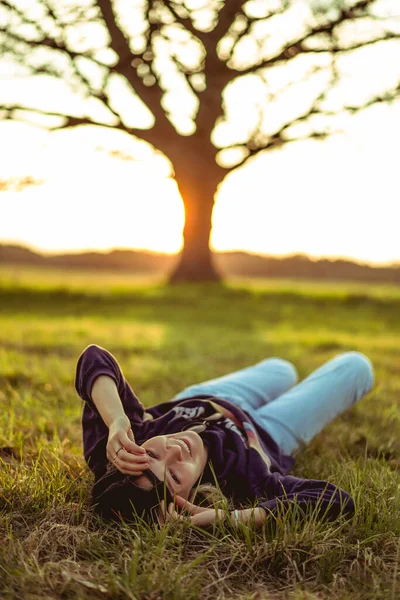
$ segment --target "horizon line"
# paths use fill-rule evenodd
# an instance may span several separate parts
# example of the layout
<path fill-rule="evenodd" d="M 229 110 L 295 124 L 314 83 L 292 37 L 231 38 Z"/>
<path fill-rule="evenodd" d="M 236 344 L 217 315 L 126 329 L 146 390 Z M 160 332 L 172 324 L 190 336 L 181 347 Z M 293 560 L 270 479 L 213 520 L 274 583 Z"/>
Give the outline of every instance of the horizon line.
<path fill-rule="evenodd" d="M 368 266 L 374 268 L 400 268 L 400 258 L 393 261 L 387 261 L 375 262 L 364 260 L 342 255 L 332 256 L 321 255 L 315 256 L 300 251 L 281 254 L 268 254 L 240 248 L 233 249 L 219 250 L 211 248 L 211 253 L 216 254 L 241 253 L 256 257 L 265 258 L 287 259 L 301 256 L 313 262 L 322 261 L 334 262 L 339 261 L 343 261 L 348 262 L 362 266 Z M 69 249 L 53 250 L 46 250 L 37 246 L 33 245 L 19 243 L 15 241 L 0 240 L 0 246 L 6 246 L 19 248 L 27 250 L 45 257 L 53 257 L 67 255 L 79 255 L 91 253 L 102 254 L 106 255 L 116 251 L 140 252 L 149 254 L 165 256 L 179 256 L 181 249 L 175 252 L 160 251 L 147 248 L 127 247 L 111 247 L 106 249 L 92 248 Z"/>

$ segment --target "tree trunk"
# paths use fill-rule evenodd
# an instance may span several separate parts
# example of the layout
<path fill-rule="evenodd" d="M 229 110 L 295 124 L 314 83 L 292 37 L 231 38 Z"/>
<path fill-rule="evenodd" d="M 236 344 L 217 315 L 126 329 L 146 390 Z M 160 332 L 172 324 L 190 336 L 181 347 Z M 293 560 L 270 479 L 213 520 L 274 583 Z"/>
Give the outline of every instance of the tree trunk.
<path fill-rule="evenodd" d="M 177 265 L 170 276 L 169 283 L 190 282 L 213 282 L 220 281 L 221 277 L 213 263 L 212 254 L 209 247 L 212 214 L 214 203 L 214 197 L 218 186 L 223 176 L 223 171 L 217 168 L 213 157 L 211 165 L 205 165 L 200 159 L 193 168 L 187 168 L 184 162 L 180 167 L 175 169 L 175 175 L 180 193 L 184 204 L 185 212 L 185 224 L 183 233 L 184 241 L 184 246 L 178 260 Z"/>

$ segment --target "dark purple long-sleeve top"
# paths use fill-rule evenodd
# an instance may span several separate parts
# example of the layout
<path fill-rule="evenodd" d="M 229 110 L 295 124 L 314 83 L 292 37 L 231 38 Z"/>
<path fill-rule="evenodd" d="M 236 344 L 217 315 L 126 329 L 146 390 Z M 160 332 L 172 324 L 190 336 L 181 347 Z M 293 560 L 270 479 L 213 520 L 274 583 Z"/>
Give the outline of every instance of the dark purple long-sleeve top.
<path fill-rule="evenodd" d="M 75 386 L 79 395 L 85 402 L 82 419 L 84 455 L 97 480 L 104 474 L 107 465 L 106 450 L 108 430 L 91 398 L 91 392 L 94 381 L 100 375 L 109 376 L 115 381 L 125 412 L 131 423 L 136 442 L 139 446 L 147 439 L 159 435 L 194 429 L 198 432 L 207 448 L 210 466 L 206 468 L 201 482 L 215 483 L 215 475 L 225 494 L 242 503 L 247 501 L 257 504 L 268 512 L 283 508 L 293 501 L 302 508 L 314 506 L 321 517 L 336 518 L 341 514 L 349 517 L 354 514 L 354 501 L 348 493 L 329 482 L 318 480 L 297 478 L 288 474 L 295 463 L 294 458 L 282 453 L 274 440 L 244 411 L 231 402 L 220 397 L 194 396 L 183 401 L 169 401 L 145 409 L 128 384 L 115 358 L 106 350 L 96 345 L 90 345 L 82 353 L 77 363 Z M 122 486 L 128 476 L 118 473 L 117 477 Z"/>

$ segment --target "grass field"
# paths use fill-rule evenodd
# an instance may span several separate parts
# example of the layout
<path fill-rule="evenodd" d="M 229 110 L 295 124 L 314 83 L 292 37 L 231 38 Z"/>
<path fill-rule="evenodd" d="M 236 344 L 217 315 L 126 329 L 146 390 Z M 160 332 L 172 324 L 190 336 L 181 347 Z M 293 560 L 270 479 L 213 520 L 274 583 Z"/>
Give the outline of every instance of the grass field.
<path fill-rule="evenodd" d="M 186 599 L 313 599 L 400 598 L 400 287 L 283 281 L 230 281 L 224 286 L 189 286 L 165 287 L 160 279 L 151 281 L 133 276 L 3 269 L 0 273 L 0 599 Z M 367 354 L 375 365 L 376 386 L 365 399 L 328 426 L 297 458 L 294 475 L 331 481 L 353 494 L 357 511 L 351 522 L 340 526 L 307 522 L 300 527 L 291 517 L 277 524 L 274 535 L 270 529 L 202 532 L 190 527 L 167 527 L 157 530 L 102 524 L 87 508 L 91 477 L 81 454 L 80 403 L 73 386 L 75 366 L 81 350 L 91 342 L 106 347 L 115 355 L 141 401 L 148 406 L 168 399 L 187 384 L 211 378 L 271 356 L 280 356 L 295 363 L 301 378 L 340 351 L 358 350 Z"/>

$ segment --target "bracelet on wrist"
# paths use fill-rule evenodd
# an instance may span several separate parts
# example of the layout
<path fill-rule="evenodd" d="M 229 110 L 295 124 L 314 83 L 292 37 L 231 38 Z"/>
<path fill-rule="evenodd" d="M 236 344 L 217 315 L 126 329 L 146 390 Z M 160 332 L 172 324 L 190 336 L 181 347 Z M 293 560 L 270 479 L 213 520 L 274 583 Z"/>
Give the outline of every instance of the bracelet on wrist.
<path fill-rule="evenodd" d="M 239 510 L 236 509 L 230 513 L 230 519 L 226 518 L 224 522 L 225 526 L 230 526 L 234 528 L 237 528 L 240 521 L 239 516 Z"/>
<path fill-rule="evenodd" d="M 226 514 L 222 522 L 224 526 L 229 527 L 237 528 L 239 524 L 241 521 L 239 517 L 240 511 L 241 510 L 236 509 L 230 512 L 230 519 Z"/>

